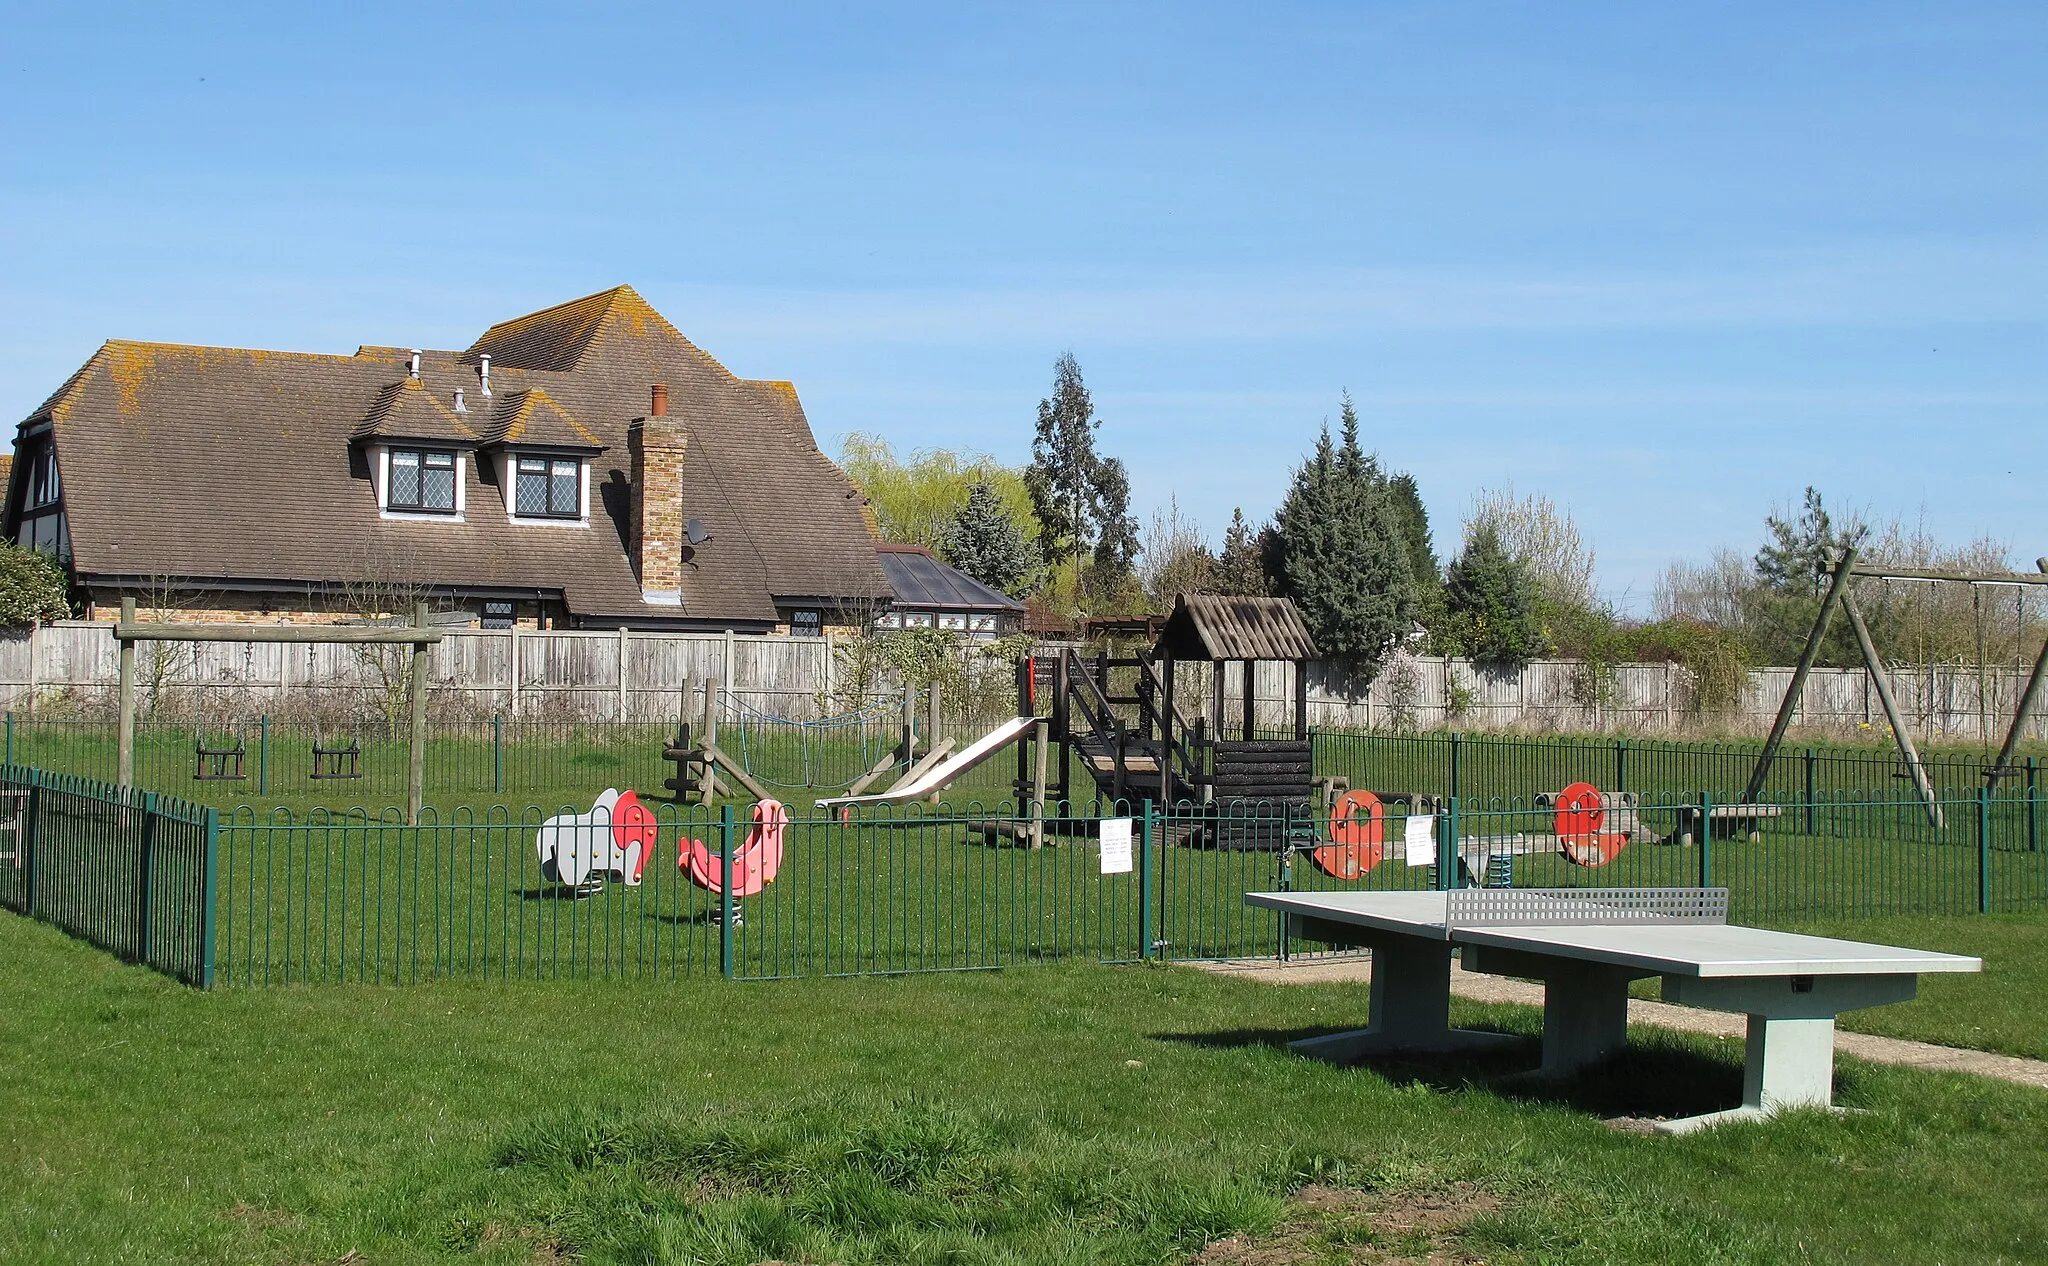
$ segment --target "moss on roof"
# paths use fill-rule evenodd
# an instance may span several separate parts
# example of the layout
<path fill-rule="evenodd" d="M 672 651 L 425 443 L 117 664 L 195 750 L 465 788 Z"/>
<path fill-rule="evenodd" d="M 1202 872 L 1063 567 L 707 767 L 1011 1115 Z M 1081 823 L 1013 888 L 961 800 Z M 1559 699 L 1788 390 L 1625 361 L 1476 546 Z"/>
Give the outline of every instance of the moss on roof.
<path fill-rule="evenodd" d="M 521 442 L 537 445 L 601 449 L 606 447 L 595 434 L 550 396 L 544 389 L 534 388 L 513 393 L 499 405 L 496 419 L 487 433 L 490 443 L 516 444 Z"/>

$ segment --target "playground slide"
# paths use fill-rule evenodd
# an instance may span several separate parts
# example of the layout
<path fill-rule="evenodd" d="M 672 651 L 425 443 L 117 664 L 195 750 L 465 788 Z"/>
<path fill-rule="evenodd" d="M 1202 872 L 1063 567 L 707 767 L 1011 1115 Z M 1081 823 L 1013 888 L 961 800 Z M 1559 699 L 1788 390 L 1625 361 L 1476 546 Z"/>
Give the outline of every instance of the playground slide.
<path fill-rule="evenodd" d="M 815 801 L 818 808 L 830 809 L 867 805 L 901 804 L 923 799 L 945 788 L 999 750 L 1023 737 L 1039 720 L 1034 716 L 1020 716 L 1004 722 L 963 749 L 921 773 L 913 780 L 881 793 L 825 798 Z"/>

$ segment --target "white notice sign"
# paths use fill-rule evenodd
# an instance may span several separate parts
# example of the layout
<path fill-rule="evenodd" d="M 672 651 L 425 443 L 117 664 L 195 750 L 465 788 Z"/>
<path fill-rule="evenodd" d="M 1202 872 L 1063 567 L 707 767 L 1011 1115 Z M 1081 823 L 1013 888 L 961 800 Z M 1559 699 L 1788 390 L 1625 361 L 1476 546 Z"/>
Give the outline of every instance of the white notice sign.
<path fill-rule="evenodd" d="M 1406 817 L 1404 833 L 1404 850 L 1406 863 L 1411 867 L 1433 865 L 1436 859 L 1436 843 L 1434 833 L 1434 815 L 1419 814 Z"/>
<path fill-rule="evenodd" d="M 1102 874 L 1115 874 L 1130 873 L 1134 869 L 1132 819 L 1128 818 L 1102 819 L 1099 824 L 1100 868 Z"/>

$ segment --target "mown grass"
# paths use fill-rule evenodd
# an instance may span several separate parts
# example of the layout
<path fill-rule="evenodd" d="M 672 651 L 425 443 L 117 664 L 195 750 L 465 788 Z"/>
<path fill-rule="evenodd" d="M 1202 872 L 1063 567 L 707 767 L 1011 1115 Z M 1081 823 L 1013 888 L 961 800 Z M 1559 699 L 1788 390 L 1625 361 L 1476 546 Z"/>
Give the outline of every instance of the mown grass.
<path fill-rule="evenodd" d="M 1902 915 L 1880 918 L 1798 919 L 1785 924 L 1791 930 L 1977 956 L 1985 960 L 1982 974 L 1922 976 L 1917 998 L 1911 1002 L 1847 1013 L 1839 1018 L 1838 1027 L 1855 1031 L 2048 1060 L 2048 917 L 2037 914 L 1950 916 Z"/>
<path fill-rule="evenodd" d="M 1545 1092 L 1498 1077 L 1533 1060 L 1534 1045 L 1497 1061 L 1333 1068 L 1291 1056 L 1282 1042 L 1361 1020 L 1363 991 L 1338 984 L 1281 989 L 1174 968 L 1049 966 L 984 973 L 763 984 L 515 983 L 194 992 L 110 959 L 43 926 L 0 915 L 1 1159 L 12 1181 L 0 1214 L 0 1260 L 27 1262 L 865 1262 L 1181 1263 L 1224 1234 L 1265 1242 L 1303 1183 L 1357 1188 L 1381 1197 L 1476 1189 L 1490 1198 L 1449 1247 L 1489 1262 L 2023 1262 L 2047 1256 L 2048 1094 L 1983 1080 L 1843 1062 L 1837 1095 L 1861 1115 L 1807 1114 L 1678 1140 L 1613 1132 L 1598 1113 L 1681 1114 L 1725 1105 L 1739 1095 L 1739 1043 L 1641 1031 L 1637 1051 L 1601 1075 Z M 1534 1035 L 1534 1011 L 1459 1005 L 1458 1020 Z"/>

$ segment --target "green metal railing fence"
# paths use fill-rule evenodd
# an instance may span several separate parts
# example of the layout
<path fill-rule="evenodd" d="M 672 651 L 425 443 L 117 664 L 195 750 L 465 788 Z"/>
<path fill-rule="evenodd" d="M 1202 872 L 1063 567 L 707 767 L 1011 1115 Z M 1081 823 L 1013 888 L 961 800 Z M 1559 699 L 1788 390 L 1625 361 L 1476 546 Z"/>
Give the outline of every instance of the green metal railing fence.
<path fill-rule="evenodd" d="M 0 810 L 11 828 L 1 836 L 7 856 L 0 864 L 0 905 L 44 920 L 109 951 L 203 988 L 213 983 L 217 813 L 213 810 L 150 792 L 122 789 L 88 779 L 11 765 L 0 768 Z"/>
<path fill-rule="evenodd" d="M 1506 801 L 1560 790 L 1575 780 L 1656 798 L 1688 797 L 1710 790 L 1725 797 L 1745 786 L 1761 744 L 1430 733 L 1405 735 L 1317 729 L 1312 735 L 1315 773 L 1381 792 Z M 334 730 L 255 715 L 232 724 L 142 726 L 136 748 L 137 783 L 222 807 L 273 802 L 305 806 L 397 802 L 406 790 L 408 750 L 404 734 L 372 725 Z M 480 799 L 549 802 L 608 784 L 658 793 L 675 768 L 661 756 L 674 722 L 492 718 L 434 721 L 426 754 L 427 796 L 447 807 Z M 812 725 L 764 720 L 743 704 L 731 705 L 719 744 L 765 785 L 796 803 L 849 785 L 896 744 L 901 715 L 877 710 L 854 724 Z M 1890 748 L 1811 744 L 1782 749 L 1762 798 L 1778 802 L 1814 802 L 1849 794 L 1875 799 L 1910 797 L 1913 787 Z M 112 780 L 116 761 L 115 728 L 105 721 L 7 715 L 0 719 L 0 761 Z M 1924 756 L 1929 776 L 1941 797 L 1969 796 L 1985 784 L 1983 755 L 1939 750 Z M 1006 758 L 984 763 L 949 791 L 950 797 L 993 801 L 1013 794 L 1014 763 Z M 239 779 L 195 779 L 199 740 L 211 748 L 240 747 Z M 961 747 L 988 728 L 989 719 L 943 717 L 937 738 L 925 734 L 930 718 L 915 708 L 920 746 L 948 737 Z M 351 778 L 320 778 L 314 748 L 359 747 Z M 2036 792 L 2041 784 L 2041 757 L 2026 754 L 1999 793 Z M 1072 785 L 1088 786 L 1087 774 L 1075 765 Z"/>
<path fill-rule="evenodd" d="M 136 784 L 180 793 L 225 808 L 252 802 L 355 804 L 400 801 L 407 789 L 408 734 L 381 724 L 326 728 L 260 715 L 231 722 L 140 726 L 135 747 Z M 425 754 L 427 795 L 447 803 L 481 797 L 541 800 L 607 784 L 658 791 L 675 770 L 662 754 L 676 727 L 675 722 L 492 718 L 433 721 Z M 901 716 L 876 714 L 851 724 L 830 726 L 766 720 L 735 702 L 718 742 L 761 782 L 798 800 L 802 791 L 823 794 L 848 787 L 898 743 Z M 0 760 L 113 781 L 117 771 L 116 730 L 106 721 L 40 717 L 10 712 L 0 718 Z M 999 760 L 981 766 L 959 788 L 991 799 L 1012 793 L 1013 763 Z M 994 723 L 988 719 L 947 717 L 938 736 L 964 746 Z M 915 722 L 920 753 L 931 743 L 927 715 L 920 708 Z M 212 752 L 236 751 L 234 759 L 199 757 L 201 743 Z M 354 748 L 353 756 L 316 756 L 316 747 L 332 753 Z"/>
<path fill-rule="evenodd" d="M 1723 791 L 1617 800 L 1600 826 L 1575 825 L 1532 797 L 1476 796 L 1391 801 L 1350 878 L 1332 864 L 1328 825 L 1281 804 L 1048 806 L 1042 847 L 1029 847 L 1032 820 L 1011 803 L 796 816 L 785 828 L 780 872 L 763 892 L 739 900 L 692 884 L 677 861 L 692 840 L 730 866 L 749 846 L 750 828 L 732 808 L 651 804 L 653 845 L 637 885 L 619 879 L 570 888 L 551 876 L 536 846 L 547 810 L 457 809 L 407 825 L 399 811 L 213 810 L 71 776 L 9 766 L 0 783 L 21 806 L 12 864 L 0 863 L 0 901 L 196 985 L 550 978 L 745 978 L 982 969 L 1060 958 L 1104 962 L 1277 956 L 1316 949 L 1284 943 L 1276 917 L 1243 904 L 1246 891 L 1427 889 L 1477 884 L 1551 887 L 1728 886 L 1736 918 L 1767 924 L 1836 916 L 2048 910 L 2048 853 L 2040 847 L 2037 792 L 2017 785 L 1942 796 L 1939 826 L 1912 794 L 1839 792 L 1744 807 Z M 1104 820 L 1129 818 L 1133 840 L 1129 869 L 1103 869 Z M 1591 835 L 1607 857 L 1584 866 L 1565 855 Z"/>
<path fill-rule="evenodd" d="M 1381 792 L 1484 799 L 1525 799 L 1584 780 L 1608 792 L 1630 792 L 1661 798 L 1692 796 L 1718 788 L 1729 799 L 1746 787 L 1762 741 L 1717 743 L 1622 738 L 1520 737 L 1452 733 L 1390 734 L 1316 729 L 1312 735 L 1317 776 L 1343 776 L 1351 785 Z M 1776 802 L 1815 801 L 1848 794 L 1875 799 L 1912 797 L 1913 787 L 1896 752 L 1889 748 L 1789 744 L 1781 748 L 1760 798 Z M 1978 753 L 1923 752 L 1927 773 L 1941 797 L 1970 796 L 1985 785 L 1986 758 Z M 2040 781 L 2040 757 L 2031 755 L 2016 760 L 2016 772 L 2001 783 L 2001 793 L 2035 789 Z"/>

